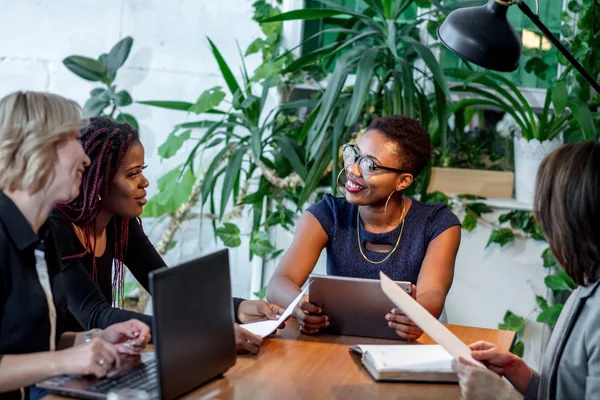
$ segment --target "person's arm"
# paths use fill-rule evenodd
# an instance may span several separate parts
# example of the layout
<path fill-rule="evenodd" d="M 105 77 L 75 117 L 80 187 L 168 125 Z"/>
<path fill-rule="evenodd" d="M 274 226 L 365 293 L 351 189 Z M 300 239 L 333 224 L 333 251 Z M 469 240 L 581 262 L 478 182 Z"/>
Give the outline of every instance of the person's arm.
<path fill-rule="evenodd" d="M 417 281 L 417 301 L 434 316 L 438 319 L 442 312 L 446 297 L 449 291 L 453 281 L 456 257 L 460 243 L 461 237 L 461 226 L 453 226 L 443 232 L 429 244 Z"/>
<path fill-rule="evenodd" d="M 326 247 L 328 240 L 328 236 L 317 219 L 309 212 L 305 212 L 300 219 L 298 223 L 292 244 L 285 253 L 282 258 L 267 287 L 266 296 L 268 301 L 282 307 L 287 307 L 298 295 L 301 291 L 301 286 L 305 283 L 315 266 L 322 251 Z"/>
<path fill-rule="evenodd" d="M 418 278 L 416 288 L 416 300 L 420 304 L 435 317 L 439 318 L 443 310 L 445 300 L 453 280 L 456 255 L 460 244 L 461 226 L 452 226 L 441 233 L 429 243 Z M 401 337 L 408 340 L 416 340 L 423 334 L 422 330 L 418 327 L 398 309 L 394 309 L 386 317 L 391 328 L 395 329 L 397 334 Z"/>
<path fill-rule="evenodd" d="M 314 268 L 322 250 L 327 246 L 328 236 L 319 221 L 309 212 L 305 212 L 298 223 L 293 242 L 282 258 L 276 270 L 267 287 L 267 299 L 272 303 L 285 308 L 300 294 L 301 288 Z M 323 313 L 320 308 L 310 303 L 304 298 L 296 308 L 294 315 L 298 322 L 303 333 L 312 334 L 317 333 L 319 329 L 329 325 L 327 315 L 314 315 Z"/>
<path fill-rule="evenodd" d="M 99 378 L 105 376 L 112 367 L 120 365 L 119 356 L 115 346 L 99 338 L 95 338 L 91 342 L 64 350 L 49 352 L 42 352 L 19 355 L 0 355 L 0 393 L 15 390 L 58 375 L 67 374 L 93 375 Z"/>
<path fill-rule="evenodd" d="M 84 268 L 79 259 L 65 260 L 62 275 L 67 287 L 67 300 L 69 310 L 81 325 L 87 329 L 103 329 L 116 323 L 123 322 L 133 319 L 137 319 L 143 322 L 148 326 L 152 326 L 152 317 L 148 315 L 111 307 L 104 297 L 99 287 L 90 275 Z"/>

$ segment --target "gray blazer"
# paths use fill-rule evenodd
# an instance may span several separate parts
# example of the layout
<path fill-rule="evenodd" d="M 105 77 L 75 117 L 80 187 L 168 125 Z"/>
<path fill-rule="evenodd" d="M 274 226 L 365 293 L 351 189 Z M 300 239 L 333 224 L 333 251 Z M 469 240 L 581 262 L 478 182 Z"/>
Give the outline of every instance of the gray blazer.
<path fill-rule="evenodd" d="M 543 360 L 541 374 L 534 373 L 525 392 L 525 399 L 600 399 L 600 297 L 600 280 L 586 286 L 580 286 L 571 295 L 567 301 L 558 320 L 551 337 Z"/>

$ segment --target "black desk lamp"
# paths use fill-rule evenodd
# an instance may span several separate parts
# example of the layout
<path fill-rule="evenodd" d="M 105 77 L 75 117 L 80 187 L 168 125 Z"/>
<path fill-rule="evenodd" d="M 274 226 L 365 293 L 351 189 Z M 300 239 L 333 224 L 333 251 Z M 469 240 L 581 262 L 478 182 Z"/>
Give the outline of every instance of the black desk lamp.
<path fill-rule="evenodd" d="M 483 6 L 461 8 L 450 13 L 437 31 L 438 36 L 443 44 L 456 54 L 473 63 L 488 69 L 504 72 L 514 71 L 518 67 L 522 49 L 521 40 L 516 32 L 507 19 L 507 10 L 510 5 L 516 4 L 523 13 L 532 21 L 557 49 L 561 52 L 592 87 L 600 94 L 600 85 L 584 68 L 548 29 L 532 11 L 524 1 L 516 0 L 489 0 L 487 4 Z"/>

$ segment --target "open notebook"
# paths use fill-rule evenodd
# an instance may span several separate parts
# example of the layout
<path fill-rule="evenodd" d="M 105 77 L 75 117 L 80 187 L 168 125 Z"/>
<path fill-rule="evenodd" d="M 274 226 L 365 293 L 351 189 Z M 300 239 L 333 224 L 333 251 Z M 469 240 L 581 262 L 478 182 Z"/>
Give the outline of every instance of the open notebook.
<path fill-rule="evenodd" d="M 375 380 L 417 381 L 438 382 L 457 382 L 457 374 L 451 369 L 452 356 L 440 345 L 410 345 L 358 345 L 350 349 L 362 354 L 362 363 Z"/>

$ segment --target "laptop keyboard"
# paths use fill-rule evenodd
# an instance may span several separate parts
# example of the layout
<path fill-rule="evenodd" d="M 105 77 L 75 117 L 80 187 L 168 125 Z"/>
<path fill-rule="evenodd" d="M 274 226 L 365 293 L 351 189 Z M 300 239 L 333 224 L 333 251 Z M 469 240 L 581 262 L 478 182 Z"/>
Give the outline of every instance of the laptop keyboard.
<path fill-rule="evenodd" d="M 158 394 L 158 387 L 156 358 L 153 358 L 134 368 L 122 372 L 112 378 L 100 380 L 88 388 L 89 391 L 101 393 L 107 393 L 113 389 L 117 388 L 140 389 L 146 391 L 152 397 L 153 392 Z"/>
<path fill-rule="evenodd" d="M 142 390 L 148 393 L 150 399 L 160 399 L 158 383 L 157 364 L 157 360 L 154 353 L 144 352 L 141 356 L 142 363 L 132 368 L 123 370 L 116 370 L 110 373 L 108 377 L 97 381 L 84 388 L 78 389 L 76 397 L 95 399 L 103 399 L 109 392 L 121 389 L 137 389 Z M 43 388 L 51 392 L 69 396 L 73 396 L 76 393 L 69 391 L 70 381 L 84 378 L 73 375 L 64 375 L 55 377 L 43 382 Z"/>

